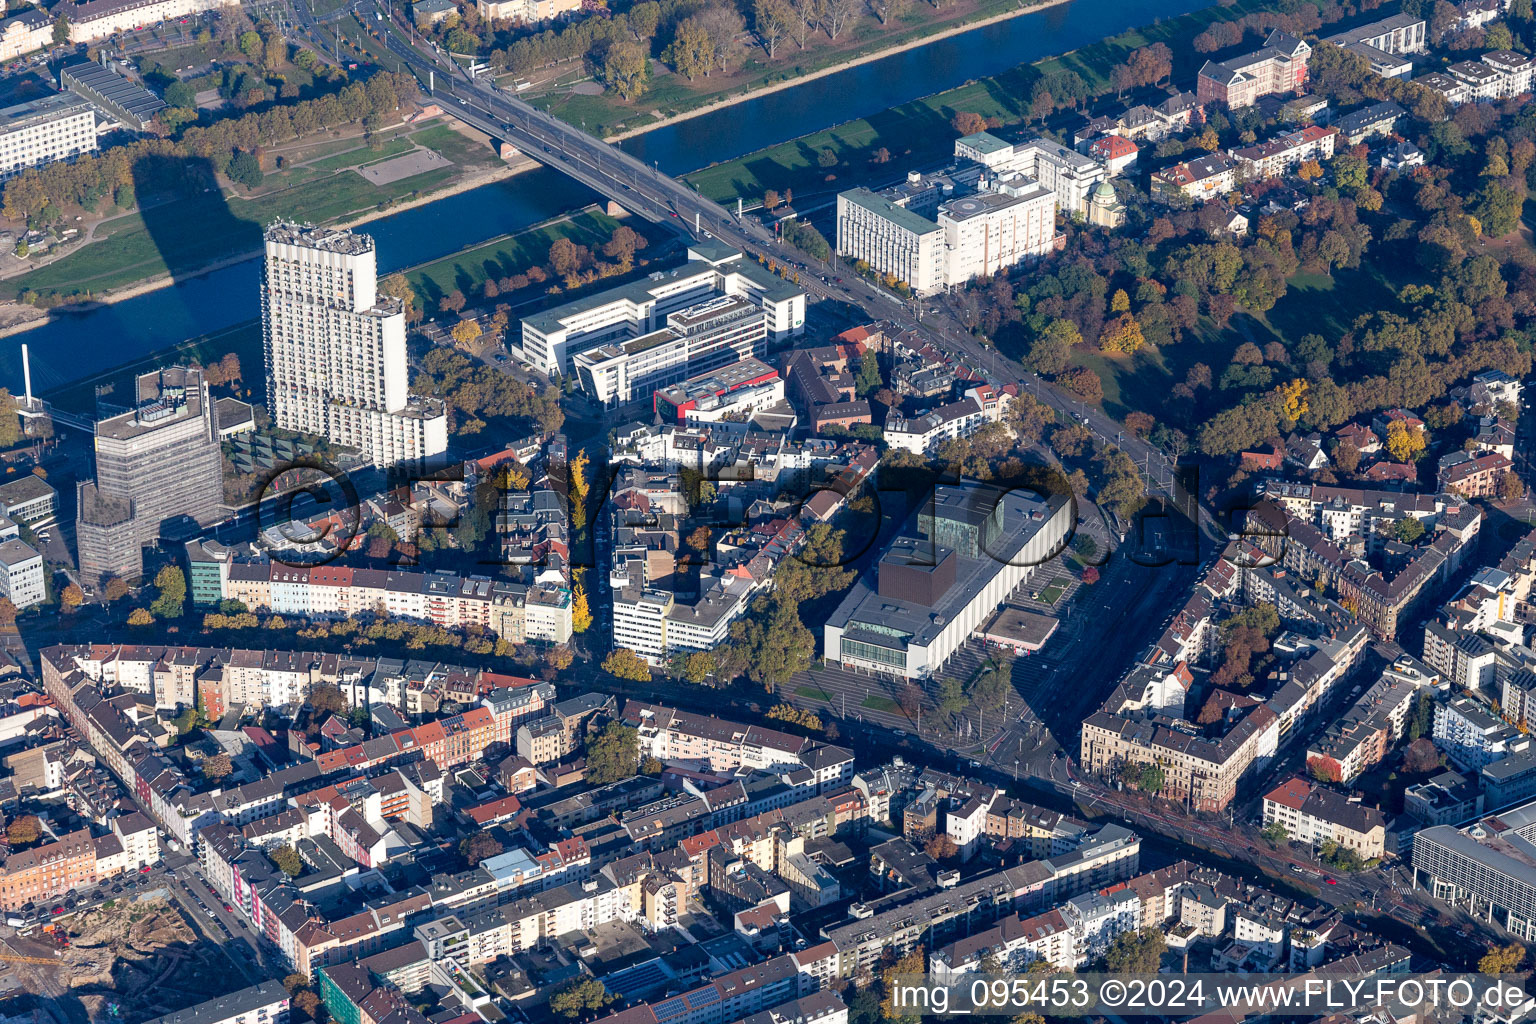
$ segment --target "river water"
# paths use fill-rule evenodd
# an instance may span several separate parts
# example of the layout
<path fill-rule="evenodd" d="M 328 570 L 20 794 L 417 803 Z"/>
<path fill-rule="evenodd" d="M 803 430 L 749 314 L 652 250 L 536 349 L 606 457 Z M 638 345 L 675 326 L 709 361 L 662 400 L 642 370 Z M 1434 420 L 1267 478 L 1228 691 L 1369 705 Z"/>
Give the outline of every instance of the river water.
<path fill-rule="evenodd" d="M 623 142 L 623 148 L 675 175 L 717 163 L 1054 54 L 1069 51 L 1134 26 L 1200 9 L 1210 0 L 1070 0 L 1056 6 L 989 25 L 651 131 Z M 59 314 L 42 326 L 0 340 L 0 386 L 21 389 L 20 343 L 29 345 L 34 389 L 40 392 L 103 372 L 190 338 L 249 322 L 259 316 L 259 262 L 254 259 L 87 312 Z M 543 168 L 377 219 L 365 228 L 377 241 L 381 273 L 433 260 L 592 203 L 598 196 L 555 172 Z"/>

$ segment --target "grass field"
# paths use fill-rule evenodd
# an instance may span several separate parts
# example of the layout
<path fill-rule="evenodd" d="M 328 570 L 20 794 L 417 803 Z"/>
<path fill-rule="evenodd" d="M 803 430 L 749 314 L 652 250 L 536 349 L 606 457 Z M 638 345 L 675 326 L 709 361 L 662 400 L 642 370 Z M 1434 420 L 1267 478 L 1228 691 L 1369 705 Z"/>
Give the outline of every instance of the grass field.
<path fill-rule="evenodd" d="M 1194 58 L 1181 43 L 1215 21 L 1233 19 L 1262 7 L 1262 0 L 1235 0 L 1230 7 L 1215 7 L 1119 34 L 1074 52 L 1027 65 L 812 134 L 686 175 L 686 180 L 710 198 L 725 202 L 738 196 L 755 200 L 767 189 L 791 188 L 801 200 L 820 192 L 840 192 L 874 176 L 890 178 L 893 168 L 872 164 L 875 152 L 883 147 L 891 153 L 898 167 L 938 162 L 952 152 L 954 133 L 948 123 L 956 112 L 967 111 L 1013 123 L 1025 120 L 1032 84 L 1038 77 L 1063 68 L 1077 72 L 1097 91 L 1109 91 L 1109 72 L 1134 49 L 1159 41 L 1168 43 L 1186 59 L 1176 62 L 1174 79 L 1193 77 L 1196 66 L 1182 67 Z M 820 152 L 829 147 L 839 156 L 835 182 L 824 181 L 828 171 L 817 164 Z"/>
<path fill-rule="evenodd" d="M 1066 579 L 1057 578 L 1053 580 L 1051 584 L 1042 590 L 1040 594 L 1040 600 L 1050 606 L 1054 607 L 1064 594 L 1069 583 Z"/>
<path fill-rule="evenodd" d="M 440 298 L 455 289 L 468 294 L 477 290 L 488 277 L 502 278 L 524 271 L 530 266 L 545 263 L 550 245 L 556 238 L 567 237 L 578 244 L 593 247 L 605 243 L 620 222 L 594 209 L 582 211 L 566 219 L 500 238 L 410 271 L 408 277 L 426 309 L 435 309 Z"/>
<path fill-rule="evenodd" d="M 862 708 L 883 712 L 894 712 L 900 710 L 900 706 L 892 699 L 880 695 L 870 694 L 861 703 Z"/>
<path fill-rule="evenodd" d="M 325 223 L 354 216 L 447 185 L 466 164 L 491 162 L 489 150 L 477 151 L 469 139 L 440 124 L 388 142 L 382 152 L 364 148 L 322 158 L 328 166 L 345 167 L 380 159 L 419 144 L 436 150 L 455 163 L 379 187 L 358 174 L 305 172 L 303 167 L 272 176 L 280 188 L 262 190 L 253 195 L 209 193 L 184 198 L 109 222 L 98 229 L 96 240 L 53 263 L 6 282 L 0 294 L 12 298 L 30 290 L 43 295 L 97 294 L 167 273 L 186 273 L 260 247 L 262 225 L 279 218 Z"/>
<path fill-rule="evenodd" d="M 829 693 L 813 686 L 806 685 L 797 687 L 795 692 L 799 696 L 809 699 L 831 703 L 833 697 Z"/>
<path fill-rule="evenodd" d="M 415 144 L 411 139 L 403 137 L 395 137 L 376 147 L 360 146 L 309 162 L 306 167 L 318 171 L 330 171 L 363 166 L 402 154 L 415 148 Z"/>

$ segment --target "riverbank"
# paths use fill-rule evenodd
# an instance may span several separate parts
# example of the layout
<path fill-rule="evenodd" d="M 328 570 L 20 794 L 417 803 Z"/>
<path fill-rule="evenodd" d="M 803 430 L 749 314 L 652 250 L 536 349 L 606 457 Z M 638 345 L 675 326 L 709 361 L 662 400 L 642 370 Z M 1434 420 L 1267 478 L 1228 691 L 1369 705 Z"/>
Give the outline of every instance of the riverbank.
<path fill-rule="evenodd" d="M 82 315 L 186 281 L 197 279 L 260 257 L 263 251 L 258 245 L 185 270 L 165 271 L 129 284 L 109 289 L 89 301 L 64 305 L 47 311 L 19 303 L 6 306 L 0 314 L 0 338 L 11 336 L 41 327 L 55 317 L 66 317 Z M 462 175 L 448 185 L 399 200 L 382 210 L 376 209 L 331 221 L 321 221 L 340 228 L 353 228 L 373 222 L 381 218 L 418 208 L 538 169 L 541 165 L 528 156 L 510 163 L 483 167 Z M 19 313 L 26 319 L 12 319 Z M 27 310 L 36 315 L 26 316 Z"/>
<path fill-rule="evenodd" d="M 604 141 L 615 143 L 658 129 L 686 121 L 752 99 L 774 94 L 816 80 L 1014 18 L 1044 11 L 1072 0 L 1041 0 L 1026 6 L 973 20 L 958 22 L 938 32 L 913 38 L 908 41 L 859 55 L 827 67 L 794 77 L 752 88 L 689 110 L 680 112 L 635 128 L 605 136 Z"/>
<path fill-rule="evenodd" d="M 1190 40 L 1214 22 L 1234 20 L 1263 7 L 1262 0 L 1234 0 L 1229 4 L 1217 5 L 1144 25 L 1056 54 L 900 104 L 866 117 L 857 118 L 682 175 L 683 179 L 714 200 L 727 203 L 739 197 L 754 203 L 769 189 L 794 192 L 798 199 L 854 187 L 875 173 L 890 176 L 893 167 L 923 167 L 950 158 L 955 134 L 949 123 L 955 112 L 966 111 L 1016 126 L 1034 118 L 1029 108 L 1033 85 L 1040 77 L 1066 70 L 1081 76 L 1096 99 L 1112 92 L 1111 71 L 1134 50 L 1160 41 L 1174 50 L 1174 82 L 1192 80 L 1202 56 L 1194 53 Z M 828 149 L 838 158 L 835 167 L 824 166 L 819 157 Z"/>

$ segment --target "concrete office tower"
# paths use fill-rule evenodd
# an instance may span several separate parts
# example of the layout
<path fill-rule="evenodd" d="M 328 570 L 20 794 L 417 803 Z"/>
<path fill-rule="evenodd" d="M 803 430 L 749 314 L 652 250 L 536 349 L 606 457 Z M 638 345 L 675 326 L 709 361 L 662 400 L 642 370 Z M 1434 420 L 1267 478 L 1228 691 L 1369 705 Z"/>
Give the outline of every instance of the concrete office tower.
<path fill-rule="evenodd" d="M 141 547 L 158 539 L 167 523 L 172 534 L 193 523 L 205 524 L 218 518 L 222 501 L 222 461 L 213 406 L 200 368 L 172 367 L 137 377 L 133 410 L 97 422 L 95 447 L 96 481 L 80 485 L 77 518 L 77 540 L 82 575 L 94 585 L 110 574 L 130 578 L 142 573 Z"/>
<path fill-rule="evenodd" d="M 375 246 L 371 236 L 345 231 L 277 223 L 267 229 L 265 269 L 261 297 L 269 411 L 276 427 L 326 437 L 337 444 L 359 450 L 374 466 L 428 460 L 447 450 L 447 414 L 440 400 L 409 395 L 404 313 L 400 301 L 378 294 Z"/>

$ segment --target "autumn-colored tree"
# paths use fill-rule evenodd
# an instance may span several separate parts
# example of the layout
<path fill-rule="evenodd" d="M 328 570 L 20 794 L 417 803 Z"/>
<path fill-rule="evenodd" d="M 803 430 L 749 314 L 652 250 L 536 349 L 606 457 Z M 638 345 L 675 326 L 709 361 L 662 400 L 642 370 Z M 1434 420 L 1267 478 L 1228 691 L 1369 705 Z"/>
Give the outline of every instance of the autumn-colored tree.
<path fill-rule="evenodd" d="M 944 861 L 954 858 L 959 852 L 957 844 L 948 835 L 940 834 L 934 836 L 928 840 L 924 847 L 924 851 L 935 860 Z"/>
<path fill-rule="evenodd" d="M 16 817 L 7 825 L 7 840 L 12 848 L 27 846 L 39 841 L 43 833 L 40 819 L 36 815 L 24 814 Z"/>
<path fill-rule="evenodd" d="M 575 633 L 584 633 L 593 624 L 593 617 L 590 610 L 588 598 L 584 586 L 578 582 L 573 584 L 571 597 L 572 601 L 572 628 Z"/>
<path fill-rule="evenodd" d="M 233 766 L 229 754 L 219 753 L 204 759 L 201 765 L 201 771 L 204 777 L 212 781 L 216 782 L 229 776 L 233 771 Z"/>
<path fill-rule="evenodd" d="M 128 594 L 129 586 L 123 579 L 114 576 L 107 579 L 103 586 L 102 595 L 107 602 L 115 602 Z"/>
<path fill-rule="evenodd" d="M 1490 947 L 1479 962 L 1478 971 L 1485 974 L 1511 974 L 1518 970 L 1525 958 L 1527 952 L 1521 943 L 1512 943 L 1502 947 Z"/>
<path fill-rule="evenodd" d="M 1100 348 L 1106 352 L 1133 354 L 1143 347 L 1145 340 L 1140 324 L 1130 313 L 1122 313 L 1119 317 L 1107 323 L 1100 337 Z"/>
<path fill-rule="evenodd" d="M 502 844 L 491 832 L 475 832 L 461 841 L 459 851 L 469 865 L 473 867 L 488 858 L 496 856 L 505 851 Z"/>
<path fill-rule="evenodd" d="M 1423 454 L 1428 444 L 1423 428 L 1411 428 L 1401 419 L 1395 419 L 1389 424 L 1385 444 L 1392 457 L 1399 462 L 1407 462 Z"/>
<path fill-rule="evenodd" d="M 1337 761 L 1330 757 L 1321 756 L 1308 759 L 1307 764 L 1309 772 L 1317 781 L 1338 783 L 1342 781 L 1342 774 L 1341 767 Z"/>
<path fill-rule="evenodd" d="M 651 669 L 636 652 L 628 648 L 616 648 L 607 655 L 602 663 L 602 669 L 617 678 L 640 682 L 649 682 L 651 678 Z"/>
<path fill-rule="evenodd" d="M 985 117 L 977 113 L 966 111 L 959 111 L 951 118 L 951 126 L 960 136 L 969 136 L 986 130 L 987 124 Z"/>
<path fill-rule="evenodd" d="M 763 204 L 765 208 L 770 211 L 777 209 L 783 202 L 782 198 L 776 190 L 769 189 L 765 191 L 763 198 Z"/>
<path fill-rule="evenodd" d="M 1296 172 L 1297 176 L 1305 181 L 1311 181 L 1320 178 L 1323 172 L 1321 167 L 1317 160 L 1310 159 L 1303 162 L 1298 168 Z"/>
<path fill-rule="evenodd" d="M 69 583 L 60 594 L 61 607 L 67 611 L 74 611 L 84 602 L 84 593 L 76 583 Z"/>
<path fill-rule="evenodd" d="M 127 624 L 131 626 L 147 626 L 153 624 L 154 620 L 153 616 L 147 609 L 141 608 L 135 608 L 128 617 Z"/>

